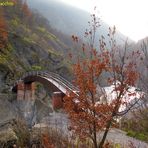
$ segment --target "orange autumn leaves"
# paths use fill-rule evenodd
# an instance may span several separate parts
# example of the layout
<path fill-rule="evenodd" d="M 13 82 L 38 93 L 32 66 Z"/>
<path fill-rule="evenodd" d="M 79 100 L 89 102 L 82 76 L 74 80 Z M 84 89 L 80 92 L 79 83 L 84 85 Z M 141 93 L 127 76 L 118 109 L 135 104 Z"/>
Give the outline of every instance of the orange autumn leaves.
<path fill-rule="evenodd" d="M 27 0 L 25 0 L 22 6 L 22 10 L 27 17 L 30 18 L 32 14 L 30 10 L 26 1 Z"/>
<path fill-rule="evenodd" d="M 88 40 L 88 44 L 82 44 L 82 48 L 80 48 L 81 52 L 84 56 L 78 56 L 76 61 L 73 65 L 74 83 L 79 90 L 78 95 L 72 92 L 68 96 L 64 98 L 65 104 L 65 109 L 69 116 L 71 124 L 70 129 L 82 138 L 91 138 L 94 144 L 95 148 L 97 148 L 97 139 L 96 134 L 97 136 L 98 131 L 105 129 L 105 135 L 104 135 L 100 145 L 102 146 L 103 144 L 109 129 L 114 123 L 114 119 L 118 116 L 120 106 L 124 103 L 122 99 L 125 93 L 129 88 L 129 86 L 134 86 L 137 80 L 139 75 L 137 71 L 137 62 L 140 55 L 139 51 L 134 51 L 130 53 L 127 49 L 127 43 L 125 43 L 125 48 L 121 48 L 117 46 L 114 38 L 116 30 L 115 26 L 113 29 L 109 28 L 109 35 L 108 33 L 109 41 L 109 50 L 105 41 L 105 37 L 101 35 L 101 39 L 99 41 L 99 51 L 94 47 L 96 31 L 99 26 L 100 26 L 98 21 L 95 15 L 92 15 L 92 20 L 89 24 L 91 28 L 85 31 L 85 36 Z M 116 91 L 116 95 L 113 101 L 107 101 L 111 98 L 107 98 L 107 97 L 103 89 L 98 87 L 100 84 L 99 80 L 104 73 L 109 74 L 106 78 L 108 85 L 115 85 L 114 91 Z M 79 39 L 77 36 L 73 35 L 72 38 L 74 42 L 78 43 Z M 75 58 L 75 56 L 70 53 L 70 59 Z M 115 83 L 120 82 L 117 84 Z"/>
<path fill-rule="evenodd" d="M 78 87 L 79 91 L 79 96 L 77 96 L 73 93 L 70 94 L 70 96 L 65 98 L 65 108 L 69 115 L 71 123 L 71 129 L 72 129 L 82 137 L 80 138 L 90 137 L 94 140 L 93 133 L 98 131 L 102 129 L 106 126 L 107 121 L 110 120 L 111 116 L 111 112 L 113 109 L 112 105 L 106 104 L 97 105 L 97 102 L 100 101 L 100 98 L 102 94 L 98 94 L 97 91 L 97 82 L 96 84 L 97 79 L 104 71 L 108 71 L 109 69 L 109 59 L 108 61 L 109 56 L 109 52 L 105 50 L 100 53 L 100 54 L 94 49 L 92 49 L 90 53 L 91 53 L 91 59 L 78 59 L 77 63 L 73 65 L 73 70 L 75 78 L 74 79 L 74 84 Z M 95 130 L 94 132 L 94 128 L 95 126 Z"/>

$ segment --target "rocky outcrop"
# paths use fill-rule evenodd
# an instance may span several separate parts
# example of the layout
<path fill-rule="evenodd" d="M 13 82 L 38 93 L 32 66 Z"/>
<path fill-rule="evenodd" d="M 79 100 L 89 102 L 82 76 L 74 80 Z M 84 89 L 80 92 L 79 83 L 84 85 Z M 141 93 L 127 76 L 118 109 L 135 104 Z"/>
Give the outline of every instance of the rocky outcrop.
<path fill-rule="evenodd" d="M 14 104 L 9 101 L 8 101 L 8 97 L 10 97 L 9 95 L 5 94 L 1 94 L 0 97 L 0 123 L 2 123 L 4 121 L 10 120 L 16 118 L 17 115 Z M 10 99 L 12 98 L 9 98 Z"/>

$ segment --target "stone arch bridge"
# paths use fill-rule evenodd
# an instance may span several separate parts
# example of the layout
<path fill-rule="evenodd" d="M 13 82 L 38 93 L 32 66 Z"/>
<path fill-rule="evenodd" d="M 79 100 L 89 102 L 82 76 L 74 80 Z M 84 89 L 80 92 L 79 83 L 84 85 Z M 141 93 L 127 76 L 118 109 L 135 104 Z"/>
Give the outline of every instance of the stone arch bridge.
<path fill-rule="evenodd" d="M 17 93 L 17 100 L 35 100 L 35 83 L 33 82 L 38 82 L 42 84 L 48 89 L 50 89 L 53 93 L 52 98 L 52 102 L 53 108 L 61 108 L 63 103 L 62 102 L 63 97 L 66 95 L 68 95 L 68 92 L 72 91 L 75 93 L 77 93 L 78 89 L 72 84 L 64 78 L 57 74 L 52 72 L 38 71 L 30 71 L 32 72 L 25 73 L 20 79 L 15 82 L 12 88 L 12 91 L 16 93 Z"/>

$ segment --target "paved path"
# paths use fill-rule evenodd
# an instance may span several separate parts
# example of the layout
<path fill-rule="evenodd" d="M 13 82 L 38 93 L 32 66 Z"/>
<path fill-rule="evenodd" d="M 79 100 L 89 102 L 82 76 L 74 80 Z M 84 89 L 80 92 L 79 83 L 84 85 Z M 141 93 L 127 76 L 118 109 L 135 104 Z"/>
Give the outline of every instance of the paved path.
<path fill-rule="evenodd" d="M 112 128 L 108 134 L 107 139 L 112 142 L 116 143 L 120 143 L 121 144 L 123 148 L 129 148 L 129 143 L 132 142 L 135 147 L 132 148 L 148 148 L 148 144 L 139 140 L 137 140 L 134 138 L 130 137 L 126 135 L 126 132 L 114 128 L 113 130 Z M 50 116 L 44 119 L 42 122 L 46 124 L 51 126 L 52 125 L 57 128 L 62 129 L 63 133 L 68 133 L 67 126 L 68 123 L 67 116 L 61 113 L 57 113 L 53 112 L 55 113 L 50 114 Z M 100 136 L 98 137 L 102 136 L 103 132 L 100 134 L 99 134 Z M 42 127 L 44 125 L 43 123 Z M 37 128 L 37 125 L 36 126 Z"/>
<path fill-rule="evenodd" d="M 121 144 L 123 148 L 128 148 L 130 143 L 132 142 L 134 147 L 132 148 L 148 148 L 148 144 L 146 143 L 131 137 L 130 137 L 125 134 L 127 133 L 118 129 L 111 129 L 107 136 L 107 138 L 108 140 L 113 142 L 115 143 L 119 143 Z"/>

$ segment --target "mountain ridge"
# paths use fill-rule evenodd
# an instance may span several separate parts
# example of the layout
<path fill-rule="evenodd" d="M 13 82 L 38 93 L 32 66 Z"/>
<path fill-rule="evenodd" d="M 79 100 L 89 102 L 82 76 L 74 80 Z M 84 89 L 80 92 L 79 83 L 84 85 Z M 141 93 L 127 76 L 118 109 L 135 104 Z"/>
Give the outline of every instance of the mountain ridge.
<path fill-rule="evenodd" d="M 56 29 L 61 31 L 69 35 L 75 34 L 79 36 L 83 39 L 84 39 L 84 33 L 89 26 L 87 21 L 91 21 L 91 14 L 85 11 L 78 8 L 76 8 L 70 5 L 66 5 L 66 4 L 59 1 L 57 1 L 49 0 L 48 2 L 46 1 L 36 0 L 38 1 L 30 0 L 28 2 L 28 3 L 30 7 L 39 11 L 42 15 L 48 19 L 52 27 L 53 25 Z M 98 30 L 96 37 L 98 41 L 102 34 L 107 40 L 108 38 L 108 36 L 107 36 L 109 29 L 110 26 L 102 20 L 100 22 L 101 26 Z M 119 43 L 120 44 L 124 44 L 127 38 L 127 37 L 122 34 L 118 31 L 116 33 L 116 39 Z M 130 38 L 129 41 L 132 41 Z"/>

